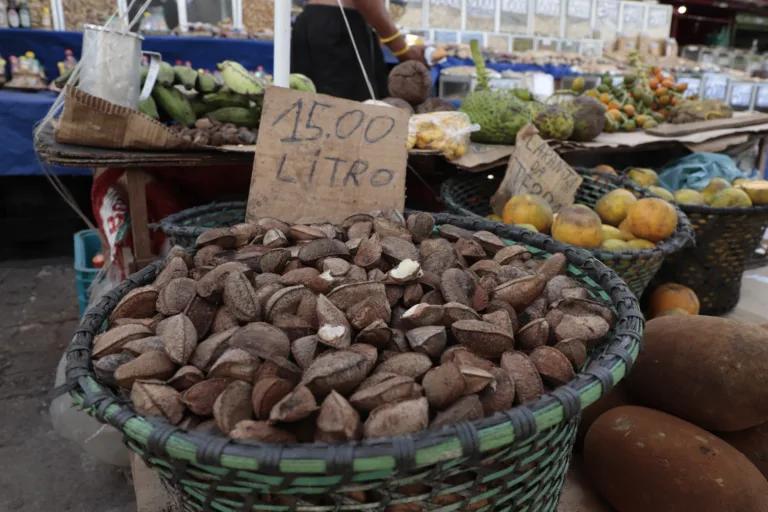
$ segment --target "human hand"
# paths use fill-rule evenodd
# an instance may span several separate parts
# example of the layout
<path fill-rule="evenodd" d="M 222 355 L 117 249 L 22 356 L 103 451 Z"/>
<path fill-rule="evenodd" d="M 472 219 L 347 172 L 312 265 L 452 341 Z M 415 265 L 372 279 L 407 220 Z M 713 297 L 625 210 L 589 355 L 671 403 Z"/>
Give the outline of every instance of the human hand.
<path fill-rule="evenodd" d="M 418 61 L 425 65 L 425 66 L 429 67 L 425 55 L 425 45 L 412 45 L 408 48 L 407 52 L 399 57 L 400 62 L 403 62 L 413 60 Z"/>

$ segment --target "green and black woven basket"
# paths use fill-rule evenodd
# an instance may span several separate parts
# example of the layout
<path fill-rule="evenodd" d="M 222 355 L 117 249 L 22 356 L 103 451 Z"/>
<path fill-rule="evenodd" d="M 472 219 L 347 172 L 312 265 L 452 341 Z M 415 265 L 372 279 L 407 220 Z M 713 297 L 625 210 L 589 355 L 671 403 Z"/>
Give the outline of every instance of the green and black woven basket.
<path fill-rule="evenodd" d="M 186 248 L 194 247 L 197 237 L 204 232 L 213 228 L 226 227 L 245 222 L 246 206 L 246 201 L 233 201 L 229 202 L 216 202 L 197 207 L 187 209 L 162 219 L 157 226 L 176 244 Z"/>
<path fill-rule="evenodd" d="M 660 268 L 665 258 L 694 242 L 693 229 L 685 214 L 677 207 L 678 221 L 677 229 L 671 237 L 661 242 L 653 249 L 617 252 L 600 249 L 585 249 L 598 259 L 615 270 L 619 277 L 623 279 L 637 297 L 641 297 L 643 292 Z M 448 209 L 454 213 L 474 218 L 481 218 L 493 213 L 489 200 L 497 190 L 502 177 L 491 178 L 486 174 L 465 174 L 444 182 L 442 188 L 442 197 Z M 627 179 L 602 173 L 577 169 L 584 179 L 576 194 L 575 202 L 592 207 L 604 195 L 612 190 L 622 187 L 630 190 L 640 197 L 657 197 L 646 189 L 638 186 Z"/>
<path fill-rule="evenodd" d="M 707 315 L 720 315 L 731 311 L 739 302 L 742 277 L 748 263 L 758 247 L 768 226 L 768 205 L 763 206 L 722 208 L 694 205 L 679 205 L 689 218 L 696 235 L 696 247 L 687 249 L 672 255 L 665 261 L 659 274 L 659 279 L 680 283 L 694 290 L 700 300 L 700 313 Z"/>
<path fill-rule="evenodd" d="M 151 283 L 162 263 L 155 263 L 125 280 L 87 311 L 67 351 L 67 383 L 75 402 L 100 421 L 112 425 L 124 434 L 126 443 L 176 491 L 186 511 L 213 511 L 334 512 L 350 510 L 400 512 L 444 510 L 555 512 L 582 410 L 611 390 L 630 369 L 640 350 L 644 320 L 637 300 L 617 274 L 584 251 L 531 232 L 487 221 L 437 214 L 436 221 L 474 230 L 489 230 L 506 239 L 527 244 L 535 258 L 545 258 L 556 252 L 564 252 L 569 263 L 567 273 L 587 289 L 593 299 L 610 304 L 617 314 L 617 324 L 606 342 L 591 351 L 589 367 L 569 383 L 541 397 L 538 401 L 484 419 L 408 435 L 332 445 L 324 443 L 277 445 L 231 439 L 198 431 L 185 431 L 165 421 L 136 414 L 128 403 L 95 377 L 90 359 L 94 336 L 107 328 L 108 317 L 120 299 L 133 289 Z"/>

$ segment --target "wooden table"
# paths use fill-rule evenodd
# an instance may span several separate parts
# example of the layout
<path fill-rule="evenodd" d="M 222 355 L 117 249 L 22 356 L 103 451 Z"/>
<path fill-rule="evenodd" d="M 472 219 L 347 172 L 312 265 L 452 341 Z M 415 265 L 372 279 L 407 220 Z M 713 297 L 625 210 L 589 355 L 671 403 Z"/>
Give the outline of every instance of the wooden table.
<path fill-rule="evenodd" d="M 118 167 L 125 169 L 133 243 L 134 262 L 128 270 L 131 274 L 159 258 L 151 253 L 150 236 L 147 207 L 146 185 L 151 177 L 153 167 L 173 166 L 197 168 L 215 166 L 239 166 L 252 164 L 254 154 L 242 152 L 206 151 L 131 151 L 89 147 L 56 143 L 52 127 L 43 130 L 35 144 L 35 150 L 46 163 L 65 167 L 90 168 Z"/>

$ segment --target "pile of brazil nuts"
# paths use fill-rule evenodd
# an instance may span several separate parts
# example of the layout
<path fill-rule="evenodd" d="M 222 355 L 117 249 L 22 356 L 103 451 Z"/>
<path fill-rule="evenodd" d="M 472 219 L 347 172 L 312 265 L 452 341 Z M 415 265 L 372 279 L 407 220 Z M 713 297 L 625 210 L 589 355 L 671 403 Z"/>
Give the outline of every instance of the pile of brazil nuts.
<path fill-rule="evenodd" d="M 339 442 L 409 433 L 482 418 L 535 400 L 548 390 L 568 383 L 587 362 L 587 351 L 602 340 L 616 324 L 612 309 L 588 298 L 588 291 L 564 273 L 567 263 L 563 253 L 536 261 L 524 245 L 510 245 L 488 231 L 471 232 L 452 225 L 437 225 L 428 212 L 404 217 L 393 210 L 351 215 L 338 226 L 317 218 L 291 224 L 272 218 L 207 231 L 198 238 L 195 256 L 180 247 L 172 249 L 153 283 L 130 291 L 111 312 L 108 330 L 94 339 L 93 356 L 97 378 L 129 397 L 137 414 L 160 417 L 185 429 L 215 432 L 234 438 L 274 443 Z"/>

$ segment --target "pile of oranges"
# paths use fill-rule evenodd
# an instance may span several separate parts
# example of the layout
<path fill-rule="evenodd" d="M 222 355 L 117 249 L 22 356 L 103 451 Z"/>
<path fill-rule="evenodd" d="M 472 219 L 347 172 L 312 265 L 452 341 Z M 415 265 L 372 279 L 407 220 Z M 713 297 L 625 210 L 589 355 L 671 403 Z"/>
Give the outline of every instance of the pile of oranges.
<path fill-rule="evenodd" d="M 673 76 L 662 72 L 658 66 L 639 70 L 625 76 L 621 84 L 615 86 L 611 75 L 604 75 L 596 88 L 587 90 L 583 93 L 597 99 L 607 106 L 605 131 L 610 133 L 620 131 L 632 131 L 651 128 L 663 123 L 669 115 L 670 109 L 683 101 L 683 94 L 687 88 L 687 83 L 676 84 Z"/>

